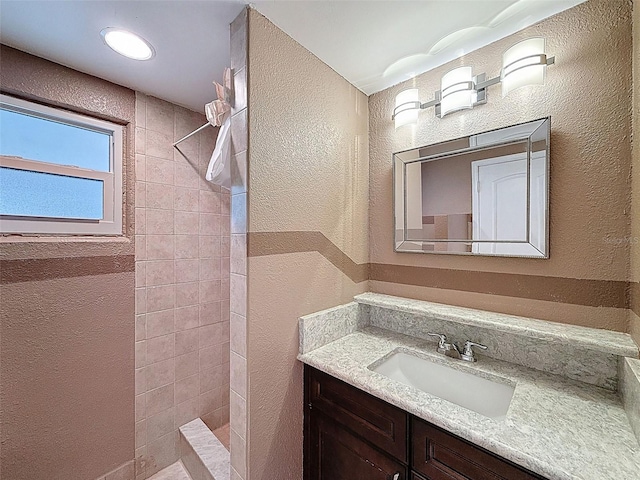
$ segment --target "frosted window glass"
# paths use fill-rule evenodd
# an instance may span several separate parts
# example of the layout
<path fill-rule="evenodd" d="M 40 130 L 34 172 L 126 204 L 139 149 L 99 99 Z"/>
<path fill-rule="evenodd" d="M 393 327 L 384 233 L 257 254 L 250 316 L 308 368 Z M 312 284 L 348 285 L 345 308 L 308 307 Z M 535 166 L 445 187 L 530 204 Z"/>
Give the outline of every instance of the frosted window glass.
<path fill-rule="evenodd" d="M 103 219 L 103 190 L 104 186 L 102 180 L 80 178 L 54 174 L 0 167 L 0 215 L 59 218 L 98 220 Z"/>
<path fill-rule="evenodd" d="M 99 171 L 110 172 L 110 134 L 99 132 L 0 108 L 0 155 L 13 156 L 50 163 L 74 166 Z"/>

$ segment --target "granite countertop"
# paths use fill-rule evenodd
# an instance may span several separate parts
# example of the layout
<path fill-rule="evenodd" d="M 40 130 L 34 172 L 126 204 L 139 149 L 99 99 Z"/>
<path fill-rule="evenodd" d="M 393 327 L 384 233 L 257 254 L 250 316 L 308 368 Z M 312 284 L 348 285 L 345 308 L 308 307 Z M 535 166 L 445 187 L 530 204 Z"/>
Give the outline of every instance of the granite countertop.
<path fill-rule="evenodd" d="M 357 330 L 300 355 L 299 360 L 367 392 L 498 455 L 552 480 L 640 480 L 640 447 L 618 394 L 612 391 L 565 377 L 480 355 L 478 363 L 470 364 L 436 354 L 433 344 L 421 339 L 370 326 L 359 325 Z M 506 420 L 496 421 L 391 379 L 368 368 L 398 350 L 419 356 L 488 378 L 498 377 L 516 387 Z"/>

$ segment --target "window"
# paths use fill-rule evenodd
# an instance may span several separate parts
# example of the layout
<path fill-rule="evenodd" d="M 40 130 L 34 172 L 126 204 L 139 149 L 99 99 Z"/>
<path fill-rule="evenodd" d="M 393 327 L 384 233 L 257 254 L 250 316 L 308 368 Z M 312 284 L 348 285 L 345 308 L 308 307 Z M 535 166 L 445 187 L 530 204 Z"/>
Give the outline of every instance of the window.
<path fill-rule="evenodd" d="M 0 94 L 0 233 L 106 235 L 122 234 L 122 126 L 6 96 Z"/>

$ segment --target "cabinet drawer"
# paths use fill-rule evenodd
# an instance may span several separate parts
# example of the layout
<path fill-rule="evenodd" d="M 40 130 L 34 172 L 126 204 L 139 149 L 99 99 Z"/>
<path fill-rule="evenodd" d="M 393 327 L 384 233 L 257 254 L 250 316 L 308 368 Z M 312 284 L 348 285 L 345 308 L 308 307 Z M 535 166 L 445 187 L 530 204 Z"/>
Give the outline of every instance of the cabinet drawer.
<path fill-rule="evenodd" d="M 307 400 L 309 408 L 319 410 L 375 446 L 392 455 L 403 463 L 407 463 L 407 413 L 383 401 L 313 368 L 306 366 L 305 373 L 308 377 L 307 386 Z"/>
<path fill-rule="evenodd" d="M 412 418 L 412 432 L 413 440 L 412 463 L 413 469 L 429 480 L 543 480 L 543 478 L 520 468 L 503 459 L 498 457 L 416 418 Z"/>

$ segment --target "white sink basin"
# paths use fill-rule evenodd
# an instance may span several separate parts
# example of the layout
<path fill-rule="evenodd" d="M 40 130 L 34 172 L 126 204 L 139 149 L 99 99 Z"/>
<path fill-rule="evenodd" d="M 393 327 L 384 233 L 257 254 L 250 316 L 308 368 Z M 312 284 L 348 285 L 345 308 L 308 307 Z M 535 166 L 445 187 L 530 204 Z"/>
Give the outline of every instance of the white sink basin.
<path fill-rule="evenodd" d="M 410 386 L 495 420 L 503 420 L 506 416 L 515 388 L 505 383 L 500 383 L 402 352 L 397 352 L 381 363 L 370 369 L 394 380 Z"/>

